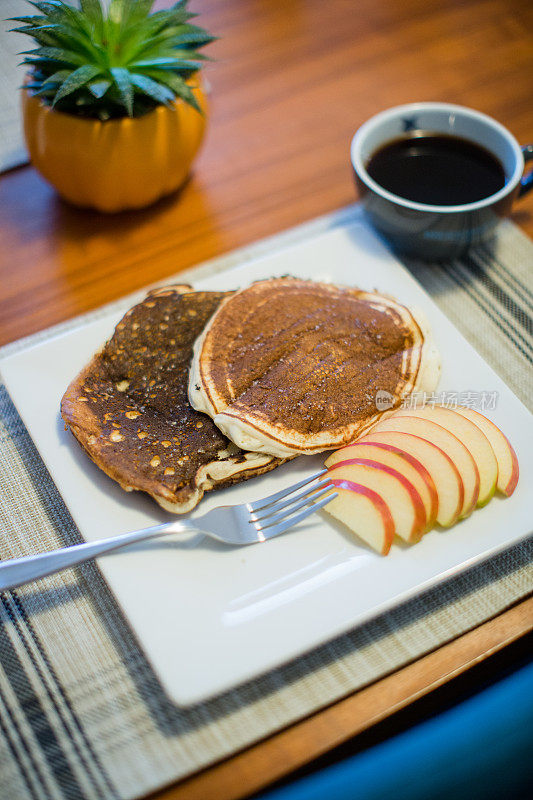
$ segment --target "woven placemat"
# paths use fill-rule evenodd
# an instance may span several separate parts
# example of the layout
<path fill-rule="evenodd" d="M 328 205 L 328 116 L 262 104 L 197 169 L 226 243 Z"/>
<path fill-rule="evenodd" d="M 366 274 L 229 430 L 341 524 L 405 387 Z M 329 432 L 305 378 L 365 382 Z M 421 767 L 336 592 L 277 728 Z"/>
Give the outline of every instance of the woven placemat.
<path fill-rule="evenodd" d="M 184 710 L 169 703 L 94 563 L 62 573 L 16 591 L 0 594 L 0 796 L 14 800 L 62 798 L 138 798 L 235 752 L 417 658 L 492 617 L 531 592 L 533 581 L 533 539 L 529 539 L 293 662 L 210 701 Z M 528 406 L 532 407 L 531 365 L 533 354 L 531 273 L 533 245 L 511 222 L 501 223 L 495 242 L 451 263 L 430 265 L 409 261 L 408 266 L 442 309 Z M 79 541 L 80 536 L 5 389 L 0 386 L 0 557 L 25 554 Z M 352 222 L 357 209 L 348 208 L 216 260 L 178 278 L 192 281 L 329 229 Z M 71 330 L 109 311 L 109 307 L 5 347 L 0 355 L 6 355 L 62 331 Z M 124 309 L 140 294 L 113 305 Z"/>

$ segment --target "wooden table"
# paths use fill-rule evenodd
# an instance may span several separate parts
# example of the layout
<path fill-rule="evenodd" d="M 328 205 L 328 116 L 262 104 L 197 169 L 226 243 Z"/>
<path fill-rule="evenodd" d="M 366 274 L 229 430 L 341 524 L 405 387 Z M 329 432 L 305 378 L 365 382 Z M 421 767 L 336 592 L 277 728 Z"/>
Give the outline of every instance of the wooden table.
<path fill-rule="evenodd" d="M 468 105 L 496 117 L 510 129 L 521 143 L 533 140 L 533 6 L 529 0 L 321 0 L 192 0 L 192 7 L 201 14 L 200 23 L 221 37 L 209 50 L 215 61 L 204 70 L 212 89 L 209 132 L 192 177 L 181 192 L 144 211 L 110 216 L 76 210 L 63 204 L 32 168 L 25 167 L 0 176 L 0 345 L 100 305 L 204 260 L 353 202 L 355 196 L 349 161 L 349 143 L 354 132 L 367 117 L 386 107 L 415 100 L 438 100 Z M 392 713 L 532 630 L 533 601 L 525 601 L 428 656 L 199 776 L 157 796 L 161 798 L 243 798 Z M 512 219 L 533 237 L 533 192 L 517 204 Z"/>

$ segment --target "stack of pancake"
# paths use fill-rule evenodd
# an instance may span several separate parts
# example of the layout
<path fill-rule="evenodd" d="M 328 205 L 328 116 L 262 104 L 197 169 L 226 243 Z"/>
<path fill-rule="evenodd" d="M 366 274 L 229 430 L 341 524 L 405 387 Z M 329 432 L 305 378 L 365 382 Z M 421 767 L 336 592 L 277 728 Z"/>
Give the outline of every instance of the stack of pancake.
<path fill-rule="evenodd" d="M 433 391 L 439 378 L 439 359 L 425 319 L 392 299 L 354 289 L 288 278 L 260 281 L 238 292 L 196 292 L 187 286 L 168 286 L 153 292 L 126 313 L 111 338 L 69 386 L 60 404 L 63 419 L 91 459 L 126 490 L 144 490 L 170 512 L 188 513 L 208 490 L 226 486 L 269 471 L 293 456 L 337 448 L 361 436 L 383 414 L 376 406 L 376 396 L 385 392 L 393 408 L 411 391 Z"/>

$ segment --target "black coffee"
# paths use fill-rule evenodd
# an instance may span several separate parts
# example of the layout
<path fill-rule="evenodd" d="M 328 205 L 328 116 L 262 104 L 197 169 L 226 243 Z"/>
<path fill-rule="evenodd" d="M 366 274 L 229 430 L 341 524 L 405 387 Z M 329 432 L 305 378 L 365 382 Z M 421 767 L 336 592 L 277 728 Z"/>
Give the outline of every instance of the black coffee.
<path fill-rule="evenodd" d="M 486 149 L 462 138 L 448 135 L 435 135 L 415 132 L 407 136 L 390 141 L 373 154 L 366 166 L 367 172 L 380 186 L 394 194 L 415 202 L 434 205 L 460 205 L 478 201 L 492 195 L 505 185 L 505 174 L 501 163 Z"/>

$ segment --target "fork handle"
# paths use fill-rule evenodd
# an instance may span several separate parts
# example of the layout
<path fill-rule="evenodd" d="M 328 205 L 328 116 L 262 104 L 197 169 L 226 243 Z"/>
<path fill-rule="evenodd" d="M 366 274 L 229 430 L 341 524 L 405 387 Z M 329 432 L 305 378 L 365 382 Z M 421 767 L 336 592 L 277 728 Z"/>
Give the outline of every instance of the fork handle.
<path fill-rule="evenodd" d="M 62 548 L 36 555 L 9 560 L 0 563 L 0 591 L 10 590 L 29 582 L 38 579 L 131 544 L 139 542 L 168 533 L 174 533 L 192 530 L 198 530 L 197 526 L 193 526 L 184 522 L 175 521 L 156 526 L 127 533 L 109 538 Z"/>

